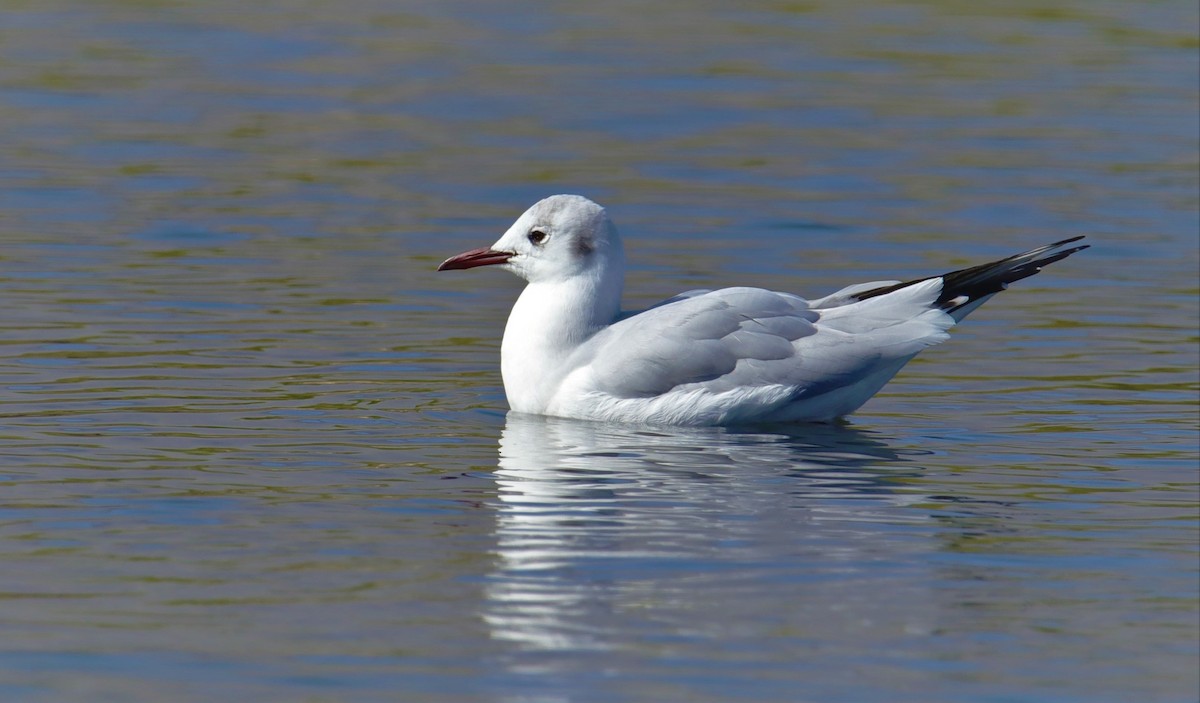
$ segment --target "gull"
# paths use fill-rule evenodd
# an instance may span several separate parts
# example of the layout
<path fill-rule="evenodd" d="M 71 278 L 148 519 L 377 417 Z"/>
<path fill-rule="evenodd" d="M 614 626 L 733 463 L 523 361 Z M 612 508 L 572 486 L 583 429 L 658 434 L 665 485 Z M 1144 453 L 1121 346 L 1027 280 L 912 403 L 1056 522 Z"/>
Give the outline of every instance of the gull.
<path fill-rule="evenodd" d="M 788 422 L 826 422 L 838 420 L 857 410 L 921 350 L 948 339 L 947 330 L 1006 286 L 1087 247 L 1073 237 L 993 262 L 915 281 L 877 281 L 853 285 L 815 300 L 753 287 L 686 291 L 635 314 L 620 311 L 625 261 L 620 235 L 603 207 L 580 195 L 553 195 L 534 204 L 492 246 L 463 252 L 444 261 L 438 271 L 497 265 L 528 281 L 508 317 L 501 348 L 501 369 L 506 396 L 512 411 L 597 421 L 668 425 L 717 426 Z"/>

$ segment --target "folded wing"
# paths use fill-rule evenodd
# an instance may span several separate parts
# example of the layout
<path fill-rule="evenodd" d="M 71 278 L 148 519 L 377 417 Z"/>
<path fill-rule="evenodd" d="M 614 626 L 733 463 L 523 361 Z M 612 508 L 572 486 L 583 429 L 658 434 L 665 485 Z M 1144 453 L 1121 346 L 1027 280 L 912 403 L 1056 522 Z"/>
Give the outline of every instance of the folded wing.
<path fill-rule="evenodd" d="M 826 310 L 817 310 L 801 297 L 754 288 L 734 288 L 685 294 L 614 324 L 583 346 L 572 365 L 587 368 L 589 389 L 619 399 L 642 399 L 683 392 L 704 396 L 735 392 L 746 398 L 760 389 L 764 405 L 776 406 L 808 396 L 820 395 L 870 376 L 878 369 L 888 368 L 946 337 L 945 331 L 954 321 L 934 305 L 941 285 L 937 281 L 911 286 L 893 295 L 877 297 Z"/>

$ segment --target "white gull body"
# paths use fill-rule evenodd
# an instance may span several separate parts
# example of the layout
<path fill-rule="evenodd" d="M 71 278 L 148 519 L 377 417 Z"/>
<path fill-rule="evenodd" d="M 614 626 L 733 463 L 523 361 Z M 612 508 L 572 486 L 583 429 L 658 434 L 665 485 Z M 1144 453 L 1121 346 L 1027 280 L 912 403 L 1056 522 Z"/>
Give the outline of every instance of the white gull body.
<path fill-rule="evenodd" d="M 444 261 L 439 271 L 497 264 L 529 282 L 512 308 L 502 342 L 502 374 L 508 402 L 514 411 L 591 420 L 680 425 L 718 425 L 835 420 L 856 411 L 921 350 L 948 338 L 947 330 L 1010 282 L 1023 278 L 1087 246 L 1070 246 L 1079 236 L 992 263 L 912 282 L 880 281 L 855 285 L 816 300 L 751 287 L 688 291 L 635 314 L 620 313 L 625 261 L 620 236 L 603 208 L 580 195 L 557 195 L 542 200 L 526 211 L 492 247 L 465 252 Z"/>

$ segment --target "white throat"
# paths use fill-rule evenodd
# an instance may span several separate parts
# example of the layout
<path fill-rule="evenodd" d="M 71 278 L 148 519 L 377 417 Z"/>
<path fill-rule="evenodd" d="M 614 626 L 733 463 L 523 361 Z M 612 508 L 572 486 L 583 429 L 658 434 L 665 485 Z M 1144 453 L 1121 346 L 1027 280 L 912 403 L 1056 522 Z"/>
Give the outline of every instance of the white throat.
<path fill-rule="evenodd" d="M 502 374 L 506 393 L 511 409 L 534 414 L 544 412 L 561 380 L 572 369 L 566 364 L 572 353 L 599 331 L 612 323 L 619 314 L 623 274 L 619 265 L 584 275 L 550 281 L 528 283 L 509 315 L 502 344 Z"/>

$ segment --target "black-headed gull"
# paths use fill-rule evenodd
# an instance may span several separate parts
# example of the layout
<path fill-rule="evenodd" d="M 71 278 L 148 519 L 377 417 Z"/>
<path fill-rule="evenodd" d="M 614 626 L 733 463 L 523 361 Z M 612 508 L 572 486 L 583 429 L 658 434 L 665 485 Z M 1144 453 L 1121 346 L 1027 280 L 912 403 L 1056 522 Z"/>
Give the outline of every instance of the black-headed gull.
<path fill-rule="evenodd" d="M 921 350 L 948 338 L 947 330 L 997 292 L 1088 246 L 1068 246 L 1083 237 L 1071 238 L 987 264 L 910 282 L 880 281 L 854 285 L 816 300 L 750 287 L 687 291 L 636 314 L 620 312 L 625 260 L 620 237 L 603 207 L 579 195 L 554 195 L 535 204 L 521 216 L 493 246 L 464 252 L 441 263 L 439 271 L 497 264 L 529 282 L 512 308 L 503 337 L 501 368 L 510 408 L 519 412 L 593 420 L 676 425 L 711 425 L 834 420 L 856 411 Z"/>

